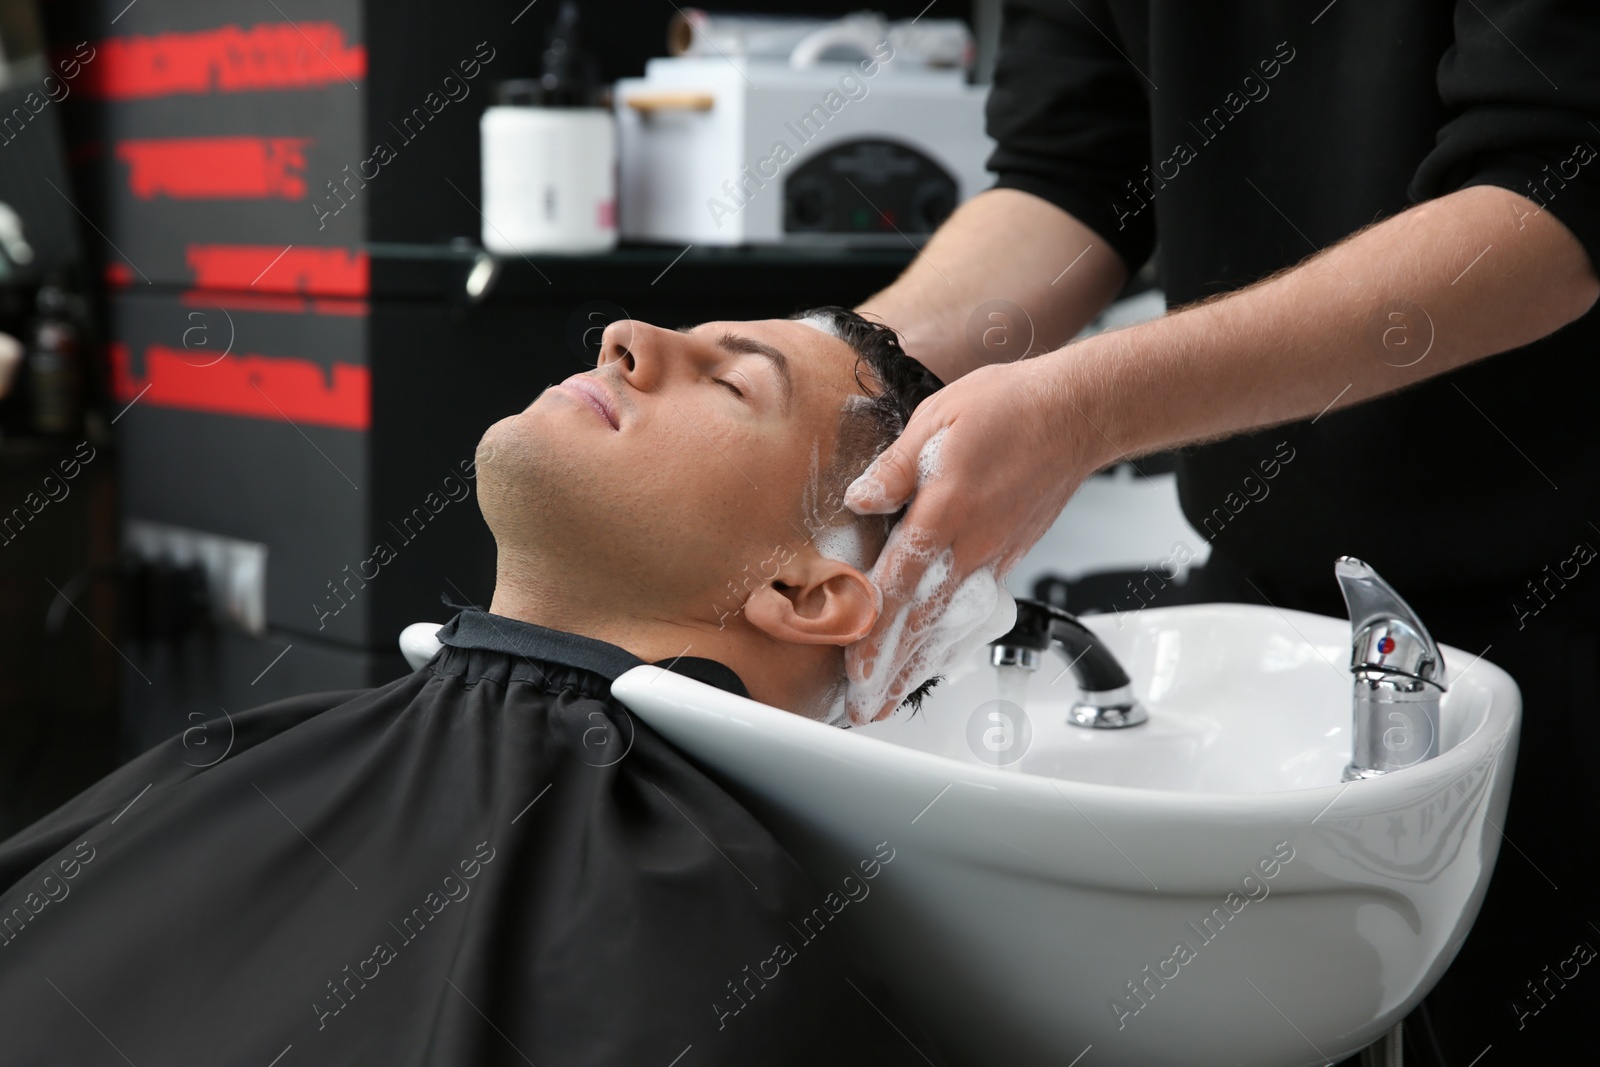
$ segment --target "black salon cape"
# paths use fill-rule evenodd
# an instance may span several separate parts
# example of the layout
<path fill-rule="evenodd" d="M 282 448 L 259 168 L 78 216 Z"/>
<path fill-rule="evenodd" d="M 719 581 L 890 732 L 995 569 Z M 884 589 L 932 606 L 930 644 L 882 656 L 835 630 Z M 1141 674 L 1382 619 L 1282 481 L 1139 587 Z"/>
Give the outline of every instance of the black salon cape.
<path fill-rule="evenodd" d="M 0 848 L 0 1064 L 484 1065 L 923 1065 L 939 1058 L 880 984 L 857 967 L 844 927 L 798 928 L 825 897 L 749 812 L 609 696 L 609 682 L 641 661 L 616 646 L 470 610 L 439 631 L 446 647 L 423 669 L 377 689 L 294 698 L 205 724 L 142 755 Z M 744 695 L 742 683 L 721 664 L 683 657 L 671 669 Z M 780 943 L 793 953 L 781 967 L 769 962 Z"/>

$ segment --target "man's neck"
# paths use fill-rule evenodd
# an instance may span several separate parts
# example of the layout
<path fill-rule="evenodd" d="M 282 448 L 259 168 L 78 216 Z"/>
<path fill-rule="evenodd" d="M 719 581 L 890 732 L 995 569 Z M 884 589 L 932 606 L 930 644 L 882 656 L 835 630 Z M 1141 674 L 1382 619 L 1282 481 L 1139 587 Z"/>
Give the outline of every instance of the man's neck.
<path fill-rule="evenodd" d="M 667 611 L 655 616 L 634 605 L 622 607 L 566 587 L 560 581 L 545 581 L 501 569 L 489 610 L 494 614 L 598 640 L 620 647 L 648 663 L 669 663 L 682 655 L 714 660 L 734 671 L 755 700 L 788 710 L 810 711 L 799 706 L 818 699 L 813 679 L 825 675 L 826 667 L 816 662 L 827 654 L 814 647 L 784 645 L 771 640 L 736 616 L 721 624 Z"/>

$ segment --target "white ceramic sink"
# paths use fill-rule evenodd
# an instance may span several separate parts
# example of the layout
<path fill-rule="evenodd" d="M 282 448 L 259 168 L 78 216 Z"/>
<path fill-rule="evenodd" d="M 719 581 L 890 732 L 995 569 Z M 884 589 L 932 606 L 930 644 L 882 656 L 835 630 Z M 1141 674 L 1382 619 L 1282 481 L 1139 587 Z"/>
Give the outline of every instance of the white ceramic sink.
<path fill-rule="evenodd" d="M 1339 783 L 1350 752 L 1349 622 L 1244 605 L 1203 605 L 1084 619 L 1122 662 L 1151 717 L 1142 727 L 1097 732 L 1064 724 L 1075 690 L 1064 660 L 1048 653 L 1025 700 L 1031 738 L 1019 761 L 992 767 L 1006 737 L 995 719 L 996 676 L 981 649 L 909 719 L 842 731 L 646 666 L 615 682 L 614 694 L 746 800 L 826 890 L 887 841 L 895 856 L 870 884 L 870 895 L 840 913 L 869 947 L 905 1002 L 955 1065 L 1321 1065 L 1372 1043 L 1413 1007 L 1450 963 L 1475 917 L 1498 850 L 1515 753 L 1521 698 L 1508 674 L 1449 646 L 1439 757 L 1370 781 Z"/>

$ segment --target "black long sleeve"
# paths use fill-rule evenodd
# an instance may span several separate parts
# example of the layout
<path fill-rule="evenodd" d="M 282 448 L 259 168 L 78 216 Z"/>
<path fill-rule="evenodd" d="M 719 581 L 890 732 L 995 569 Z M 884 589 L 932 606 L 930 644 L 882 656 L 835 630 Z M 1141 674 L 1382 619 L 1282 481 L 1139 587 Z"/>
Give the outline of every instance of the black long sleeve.
<path fill-rule="evenodd" d="M 1016 0 L 1008 5 L 989 118 L 999 185 L 1031 191 L 1079 217 L 1136 267 L 1159 232 L 1163 288 L 1172 307 L 1243 287 L 1426 199 L 1472 185 L 1496 184 L 1530 198 L 1527 210 L 1548 210 L 1600 261 L 1600 4 L 1578 0 L 1415 0 L 1293 5 L 1247 0 L 1200 4 L 1169 0 Z M 1512 602 L 1544 564 L 1567 558 L 1600 508 L 1600 456 L 1591 434 L 1592 402 L 1582 388 L 1600 344 L 1600 314 L 1592 312 L 1553 335 L 1370 402 L 1283 427 L 1185 450 L 1179 458 L 1179 498 L 1194 530 L 1191 552 L 1203 543 L 1285 586 L 1330 592 L 1332 559 L 1347 552 L 1369 560 L 1400 588 L 1454 588 L 1472 576 L 1483 596 Z M 1451 325 L 1416 316 L 1419 346 Z M 1375 510 L 1375 485 L 1393 490 Z"/>
<path fill-rule="evenodd" d="M 1523 195 L 1550 212 L 1578 237 L 1593 263 L 1600 264 L 1600 118 L 1600 5 L 1570 0 L 1460 0 L 1453 15 L 1454 41 L 1438 65 L 1438 92 L 1451 117 L 1439 128 L 1437 144 L 1421 164 L 1409 192 L 1418 201 L 1471 185 L 1497 185 Z"/>
<path fill-rule="evenodd" d="M 1002 25 L 1002 44 L 986 109 L 987 130 L 998 144 L 987 165 L 998 176 L 997 187 L 1020 189 L 1055 204 L 1095 231 L 1115 249 L 1131 273 L 1150 256 L 1155 237 L 1154 212 L 1119 216 L 1113 206 L 1125 194 L 1122 187 L 1150 160 L 1150 122 L 1141 77 L 1112 36 L 1116 29 L 1104 2 L 1089 0 L 1077 5 L 1030 1 L 1007 4 Z"/>

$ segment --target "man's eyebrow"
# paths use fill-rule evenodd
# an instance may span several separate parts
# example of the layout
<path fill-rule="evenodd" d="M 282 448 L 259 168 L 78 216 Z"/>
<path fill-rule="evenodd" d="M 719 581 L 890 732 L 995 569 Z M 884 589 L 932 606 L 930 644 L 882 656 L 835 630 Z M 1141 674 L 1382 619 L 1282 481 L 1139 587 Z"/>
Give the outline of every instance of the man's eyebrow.
<path fill-rule="evenodd" d="M 793 385 L 789 360 L 785 353 L 775 347 L 743 334 L 725 331 L 716 340 L 717 346 L 732 354 L 749 354 L 758 355 L 768 359 L 777 373 L 781 388 L 782 403 L 786 414 L 790 410 L 793 394 Z"/>

